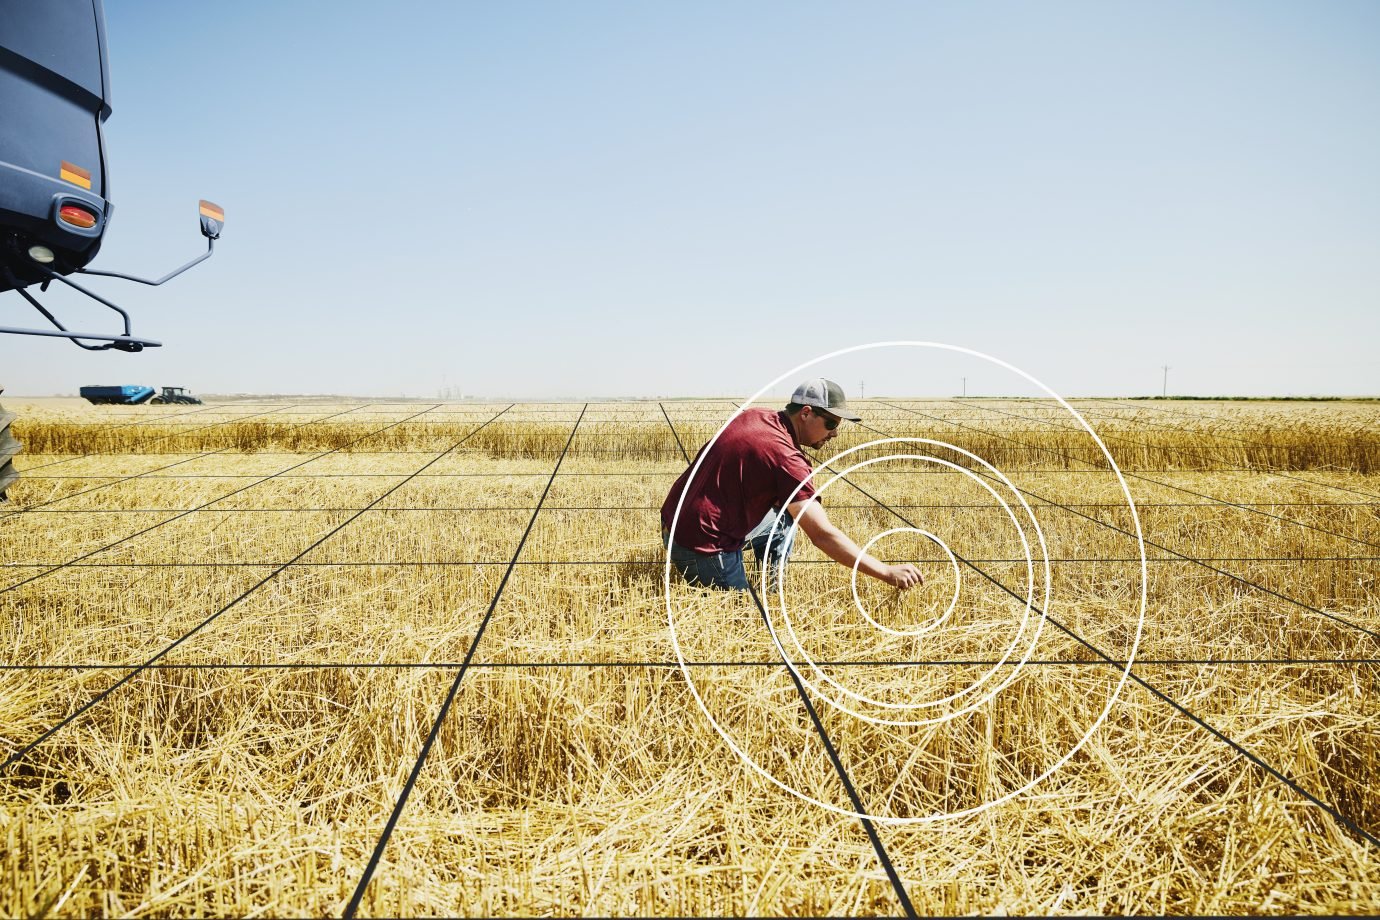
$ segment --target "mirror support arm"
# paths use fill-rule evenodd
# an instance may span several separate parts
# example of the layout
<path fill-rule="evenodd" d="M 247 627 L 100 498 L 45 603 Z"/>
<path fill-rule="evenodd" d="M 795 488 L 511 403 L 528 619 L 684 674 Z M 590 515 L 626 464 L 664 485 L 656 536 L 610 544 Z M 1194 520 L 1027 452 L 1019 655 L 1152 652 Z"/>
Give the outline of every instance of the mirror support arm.
<path fill-rule="evenodd" d="M 100 270 L 78 269 L 78 273 L 87 275 L 113 277 L 153 286 L 158 286 L 198 264 L 211 256 L 215 239 L 208 237 L 208 247 L 206 252 L 168 274 L 157 280 L 149 280 L 121 273 Z M 56 277 L 99 300 L 100 298 L 53 273 L 53 277 Z M 114 306 L 105 301 L 101 301 L 109 306 Z M 128 325 L 128 317 L 125 324 Z"/>
<path fill-rule="evenodd" d="M 104 305 L 120 314 L 123 319 L 124 327 L 124 333 L 126 337 L 131 335 L 129 314 L 117 305 L 80 285 L 66 277 L 45 267 L 39 266 L 40 270 L 48 276 L 50 280 L 55 280 L 67 285 Z"/>
<path fill-rule="evenodd" d="M 46 291 L 50 283 L 55 280 L 76 290 L 119 314 L 123 318 L 123 335 L 91 334 L 68 330 L 56 317 L 25 289 L 26 285 L 17 279 L 7 264 L 0 262 L 0 271 L 10 287 L 16 290 L 47 319 L 56 327 L 56 331 L 0 326 L 0 334 L 15 334 L 64 337 L 86 350 L 116 349 L 131 352 L 161 345 L 158 341 L 133 338 L 130 315 L 119 306 L 37 261 L 30 267 L 45 276 L 40 289 Z M 210 257 L 224 224 L 224 211 L 216 204 L 202 199 L 199 204 L 201 231 L 208 241 L 206 252 L 156 281 L 116 272 L 78 268 L 75 273 L 118 278 L 152 286 L 159 286 Z M 99 345 L 86 344 L 82 339 L 106 343 Z"/>
<path fill-rule="evenodd" d="M 129 316 L 116 306 L 98 298 L 103 303 L 121 313 L 125 321 L 125 334 L 118 336 L 96 333 L 87 333 L 69 330 L 47 309 L 23 287 L 19 287 L 7 267 L 0 266 L 7 278 L 24 298 L 55 326 L 56 330 L 48 330 L 11 327 L 0 327 L 0 334 L 16 334 L 45 336 L 66 338 L 83 349 L 96 351 L 114 348 L 124 351 L 137 352 L 146 347 L 157 347 L 162 343 L 152 340 L 132 338 L 129 328 Z M 102 345 L 89 345 L 80 339 L 106 342 Z"/>
<path fill-rule="evenodd" d="M 86 344 L 71 334 L 61 322 L 26 290 L 19 288 L 19 293 L 60 331 L 50 332 L 46 330 L 36 330 L 6 329 L 5 331 L 23 334 L 38 334 L 56 336 L 66 335 L 73 343 L 86 350 L 103 350 L 112 346 L 109 345 L 99 346 Z"/>

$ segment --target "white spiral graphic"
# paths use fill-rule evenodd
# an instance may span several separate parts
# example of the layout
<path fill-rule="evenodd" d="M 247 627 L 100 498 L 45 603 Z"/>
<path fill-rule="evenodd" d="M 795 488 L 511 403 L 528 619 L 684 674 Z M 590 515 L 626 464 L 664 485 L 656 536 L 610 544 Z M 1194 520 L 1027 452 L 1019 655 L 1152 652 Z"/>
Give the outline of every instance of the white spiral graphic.
<path fill-rule="evenodd" d="M 1007 474 L 982 457 L 953 443 L 921 437 L 883 437 L 843 450 L 819 464 L 811 478 L 824 480 L 815 489 L 822 496 L 844 477 L 877 463 L 901 461 L 930 465 L 961 474 L 983 489 L 1005 513 L 1022 547 L 1025 576 L 1024 607 L 1012 639 L 988 669 L 959 690 L 933 699 L 900 702 L 875 697 L 845 686 L 812 657 L 791 619 L 788 585 L 790 569 L 783 558 L 774 573 L 761 568 L 757 595 L 763 600 L 771 641 L 783 661 L 811 696 L 842 716 L 875 726 L 906 728 L 933 726 L 970 716 L 1012 685 L 1027 666 L 1046 625 L 1050 607 L 1060 602 L 1053 594 L 1053 574 L 1044 532 L 1025 496 Z M 946 351 L 980 359 L 1020 376 L 1058 402 L 1094 440 L 1115 475 L 1133 520 L 1139 559 L 1139 610 L 1125 665 L 1101 712 L 1079 739 L 1053 764 L 1018 787 L 974 806 L 906 816 L 860 812 L 818 799 L 775 775 L 740 745 L 710 709 L 693 676 L 677 631 L 672 565 L 668 548 L 663 574 L 670 636 L 682 674 L 703 713 L 730 748 L 759 775 L 792 795 L 831 812 L 893 824 L 918 824 L 972 815 L 1020 796 L 1064 766 L 1105 721 L 1127 680 L 1141 638 L 1146 608 L 1146 558 L 1140 522 L 1128 485 L 1104 443 L 1078 412 L 1054 391 L 1029 374 L 995 357 L 964 347 L 933 342 L 903 341 L 866 344 L 838 350 L 792 368 L 765 385 L 729 417 L 695 460 L 670 525 L 675 534 L 688 488 L 712 447 L 730 423 L 777 385 L 797 378 L 816 365 L 847 354 L 874 349 L 929 349 Z M 859 594 L 856 562 L 850 574 L 851 605 L 874 632 L 900 640 L 920 643 L 948 626 L 965 588 L 959 558 L 941 536 L 914 525 L 883 530 L 860 542 L 865 553 L 882 539 L 904 533 L 922 537 L 942 550 L 955 579 L 952 596 L 942 614 L 917 626 L 901 629 L 879 623 Z M 972 468 L 936 454 L 947 454 L 974 464 Z M 794 537 L 799 522 L 790 521 L 788 537 Z M 782 506 L 794 502 L 802 482 Z"/>

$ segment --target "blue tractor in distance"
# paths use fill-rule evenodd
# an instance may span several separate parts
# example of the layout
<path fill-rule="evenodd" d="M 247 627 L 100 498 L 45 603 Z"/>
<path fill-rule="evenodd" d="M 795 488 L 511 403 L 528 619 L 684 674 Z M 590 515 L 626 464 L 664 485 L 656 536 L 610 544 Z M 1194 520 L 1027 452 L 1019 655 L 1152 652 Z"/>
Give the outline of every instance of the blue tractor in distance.
<path fill-rule="evenodd" d="M 162 343 L 132 335 L 129 315 L 114 303 L 72 280 L 70 275 L 107 276 L 158 286 L 209 257 L 224 225 L 224 211 L 205 199 L 199 203 L 200 230 L 208 241 L 206 253 L 157 280 L 86 268 L 99 250 L 113 211 L 102 125 L 111 113 L 109 73 L 102 0 L 0 0 L 0 292 L 14 290 L 56 328 L 40 329 L 0 326 L 0 333 L 63 337 L 88 350 L 116 349 L 133 353 Z M 117 334 L 71 331 L 33 295 L 33 286 L 43 293 L 56 280 L 121 314 L 124 330 Z"/>
<path fill-rule="evenodd" d="M 138 385 L 94 385 L 81 387 L 79 393 L 81 397 L 94 405 L 139 405 L 149 401 L 156 393 L 153 387 Z"/>
<path fill-rule="evenodd" d="M 95 405 L 139 405 L 147 403 L 151 405 L 184 404 L 200 405 L 203 401 L 187 392 L 185 388 L 164 386 L 160 394 L 153 387 L 138 385 L 93 385 L 80 387 L 80 397 Z"/>

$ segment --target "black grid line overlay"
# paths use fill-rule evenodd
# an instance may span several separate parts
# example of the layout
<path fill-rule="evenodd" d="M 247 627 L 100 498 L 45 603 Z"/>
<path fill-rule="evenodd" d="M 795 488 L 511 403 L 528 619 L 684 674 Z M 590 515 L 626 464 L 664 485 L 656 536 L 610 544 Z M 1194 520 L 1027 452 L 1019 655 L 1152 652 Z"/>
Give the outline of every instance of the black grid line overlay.
<path fill-rule="evenodd" d="M 547 494 L 583 418 L 586 405 L 572 427 L 570 436 L 533 511 L 530 519 L 513 553 L 513 557 L 498 586 L 451 685 L 427 737 L 378 841 L 374 847 L 364 871 L 344 911 L 345 918 L 355 916 L 401 814 L 441 730 L 475 652 L 483 638 L 486 627 L 501 598 L 513 570 L 513 564 L 521 554 Z"/>
<path fill-rule="evenodd" d="M 1197 564 L 1217 574 L 1234 580 L 1254 590 L 1262 592 L 1316 614 L 1333 620 L 1345 626 L 1359 630 L 1373 639 L 1380 639 L 1380 632 L 1361 626 L 1333 613 L 1318 608 L 1229 571 L 1218 568 L 1201 559 L 1196 559 L 1149 538 L 1146 545 L 1158 550 Z M 1097 519 L 1081 511 L 1076 511 L 1069 506 L 1032 491 L 1021 489 L 1028 496 L 1073 513 L 1107 529 L 1114 531 L 1129 539 L 1134 538 L 1134 534 L 1125 527 Z M 950 423 L 962 429 L 980 430 L 969 424 L 954 422 Z M 1285 523 L 1306 526 L 1290 519 L 1273 516 Z M 1051 448 L 1035 446 L 1034 449 L 1047 453 L 1053 452 Z M 1000 439 L 1019 441 L 1009 435 L 999 434 Z M 1340 536 L 1327 531 L 1323 531 L 1333 536 Z M 1364 545 L 1370 546 L 1369 541 L 1364 541 Z M 1216 504 L 1228 504 L 1223 501 Z"/>
<path fill-rule="evenodd" d="M 871 813 L 855 786 L 843 761 L 801 679 L 792 668 L 789 673 L 798 698 L 827 753 L 831 765 L 844 788 L 854 812 L 864 815 Z M 916 913 L 904 883 L 897 872 L 892 859 L 878 833 L 874 821 L 868 816 L 859 819 L 906 917 L 915 917 Z M 661 409 L 686 463 L 692 463 L 692 459 L 663 404 Z M 769 618 L 768 611 L 757 591 L 750 583 L 749 589 L 754 605 L 766 625 Z"/>
<path fill-rule="evenodd" d="M 1154 686 L 1133 670 L 1129 674 L 1131 679 L 1236 750 L 1254 765 L 1302 795 L 1350 831 L 1374 846 L 1380 847 L 1380 838 L 1337 807 L 1305 789 L 1286 773 L 1258 756 L 1160 689 Z M 1147 539 L 1147 545 L 1166 551 L 1247 586 L 1326 618 L 1343 627 L 1361 633 L 1373 643 L 1380 638 L 1379 632 L 1260 585 L 1233 573 L 1215 567 L 1200 559 L 1193 559 Z M 1109 664 L 1113 663 L 1114 659 L 1046 614 L 1041 614 Z M 1070 427 L 995 407 L 981 406 L 983 411 L 1016 417 L 1026 421 L 1035 421 L 1066 428 Z M 950 420 L 915 410 L 910 410 L 931 419 L 962 429 L 980 430 L 970 423 Z M 960 561 L 982 576 L 999 584 L 1002 589 L 1016 596 L 1009 586 L 1002 585 L 988 573 L 971 561 L 960 557 Z M 1082 516 L 1127 538 L 1135 536 L 1126 529 L 1078 512 Z M 1069 506 L 1051 500 L 1034 492 L 1019 489 L 1025 494 L 1069 511 Z M 1319 530 L 1311 525 L 1276 515 L 1266 515 L 1292 525 Z M 1195 492 L 1200 497 L 1233 507 L 1242 507 L 1238 504 Z M 915 525 L 894 509 L 888 509 L 909 526 Z M 1019 438 L 1008 435 L 996 436 L 1019 443 Z M 873 428 L 874 432 L 884 436 L 892 433 Z M 1126 472 L 1127 478 L 1140 478 L 1133 472 Z M 1037 448 L 1053 454 L 1051 448 Z M 1186 491 L 1174 486 L 1168 486 L 1178 491 Z M 970 405 L 956 400 L 959 405 Z M 1156 481 L 1156 485 L 1168 485 Z"/>
<path fill-rule="evenodd" d="M 11 590 L 37 579 L 59 571 L 69 566 L 76 564 L 97 554 L 110 550 L 127 541 L 141 537 L 157 528 L 204 509 L 213 503 L 225 499 L 265 481 L 278 477 L 282 473 L 275 473 L 270 475 L 259 478 L 228 493 L 196 507 L 174 515 L 112 542 L 101 545 L 76 558 L 40 572 L 23 581 L 0 590 Z M 344 448 L 335 448 L 301 461 L 293 466 L 287 468 L 284 472 L 310 463 L 327 455 L 335 453 Z M 376 434 L 423 414 L 428 410 L 416 413 L 408 418 L 385 426 L 370 434 Z M 221 451 L 214 451 L 191 459 L 198 459 L 218 453 Z M 77 495 L 85 494 L 91 490 L 84 490 Z M 49 504 L 45 502 L 39 506 Z"/>
<path fill-rule="evenodd" d="M 115 682 L 75 710 L 65 718 L 13 753 L 0 766 L 0 771 L 10 768 L 21 760 L 38 746 L 85 713 L 102 702 L 110 695 L 184 642 L 190 639 L 225 612 L 268 583 L 286 568 L 289 563 L 278 566 L 248 589 L 199 623 L 193 628 L 159 651 L 147 661 L 132 669 Z M 368 505 L 318 539 L 295 557 L 293 561 L 306 555 L 370 509 L 380 499 L 376 499 Z M 18 587 L 37 579 L 41 574 L 11 587 Z M 42 573 L 46 575 L 62 570 L 60 566 Z M 410 417 L 424 414 L 425 410 Z M 453 447 L 441 454 L 448 454 Z"/>
<path fill-rule="evenodd" d="M 1307 799 L 1349 830 L 1376 847 L 1380 847 L 1380 839 L 1336 807 L 1304 788 L 1291 777 L 1255 754 L 1240 743 L 1210 724 L 1203 718 L 1131 669 L 1127 675 L 1135 682 L 1202 728 L 1230 746 L 1254 765 Z M 1108 665 L 1125 667 L 1126 663 L 1103 650 L 1045 611 L 1037 609 L 1037 613 Z M 969 559 L 959 556 L 959 562 L 1016 599 L 1021 599 L 1018 592 Z M 1380 635 L 1327 612 L 1308 607 L 1312 611 L 1363 632 L 1373 640 Z M 911 520 L 883 503 L 878 502 L 907 526 L 916 526 Z M 1126 536 L 1134 536 L 1119 528 L 1111 528 Z"/>
<path fill-rule="evenodd" d="M 22 641 L 0 666 L 0 678 L 124 675 L 67 708 L 39 733 L 6 737 L 6 775 L 31 783 L 51 782 L 72 737 L 100 730 L 100 714 L 143 681 L 239 673 L 425 673 L 450 682 L 450 694 L 431 703 L 428 718 L 438 738 L 444 721 L 472 720 L 468 699 L 480 674 L 665 675 L 676 667 L 664 648 L 632 642 L 618 653 L 582 657 L 578 644 L 554 656 L 523 646 L 511 620 L 543 577 L 579 585 L 638 584 L 644 570 L 659 579 L 660 561 L 617 544 L 591 545 L 573 558 L 552 553 L 551 534 L 572 514 L 616 530 L 641 521 L 654 528 L 660 499 L 702 441 L 729 415 L 730 401 L 636 403 L 466 406 L 350 404 L 300 424 L 329 423 L 328 415 L 379 419 L 372 433 L 442 417 L 468 423 L 471 435 L 496 418 L 515 432 L 562 428 L 569 438 L 562 447 L 522 448 L 518 472 L 489 471 L 493 448 L 469 439 L 440 450 L 340 449 L 287 458 L 273 473 L 224 474 L 256 456 L 219 448 L 176 459 L 179 465 L 227 463 L 211 473 L 181 473 L 176 466 L 148 469 L 17 510 L 0 521 L 0 539 L 12 541 L 0 573 L 0 604 L 16 619 L 56 584 L 120 583 L 152 570 L 227 580 L 240 571 L 246 581 L 206 608 L 209 619 L 180 628 L 153 656 L 90 645 L 26 656 Z M 1164 707 L 1335 822 L 1353 840 L 1375 847 L 1377 826 L 1348 800 L 1337 801 L 1228 727 L 1176 698 L 1159 676 L 1167 673 L 1356 674 L 1363 692 L 1375 692 L 1377 612 L 1352 580 L 1377 576 L 1375 480 L 1302 470 L 1237 469 L 1243 495 L 1196 484 L 1171 465 L 1144 504 L 1170 520 L 1250 519 L 1267 534 L 1310 534 L 1307 553 L 1276 553 L 1269 542 L 1209 552 L 1174 533 L 1149 528 L 1151 578 L 1158 584 L 1235 585 L 1265 613 L 1293 609 L 1297 629 L 1324 636 L 1337 652 L 1292 654 L 1284 644 L 1137 655 L 1134 681 Z M 488 600 L 490 614 L 468 645 L 382 660 L 361 654 L 307 654 L 281 661 L 271 646 L 242 661 L 226 655 L 207 636 L 251 627 L 268 612 L 288 619 L 315 619 L 332 604 L 331 587 L 354 577 L 376 594 L 405 583 L 421 590 L 448 571 Z M 970 429 L 1029 450 L 1032 471 L 1049 448 L 1023 441 L 1056 424 L 1036 401 L 899 401 L 869 404 L 865 423 L 891 436 L 913 433 L 919 417 L 929 433 Z M 212 512 L 231 530 L 248 521 L 329 518 L 286 558 L 227 552 L 160 557 L 137 547 Z M 874 508 L 912 523 L 934 514 L 957 519 L 981 510 L 966 502 L 899 500 L 855 482 L 858 492 L 828 505 L 843 520 L 862 520 Z M 413 521 L 443 520 L 464 531 L 504 526 L 505 515 L 528 523 L 482 553 L 406 544 Z M 1106 533 L 1109 545 L 1127 549 L 1102 500 L 1035 486 L 1028 492 L 1038 508 Z M 408 799 L 394 796 L 370 833 L 373 859 L 355 885 L 349 912 L 366 906 L 370 881 L 395 881 L 396 866 L 384 856 L 390 830 Z M 877 827 L 871 847 L 881 861 L 880 882 L 911 913 L 906 886 L 914 867 L 890 856 L 893 832 Z M 986 657 L 889 660 L 858 657 L 822 663 L 837 668 L 905 667 L 935 670 L 993 664 Z M 1115 431 L 1130 447 L 1137 422 L 1145 432 L 1186 430 L 1173 415 L 1142 425 L 1143 408 L 1093 404 L 1109 420 L 1129 420 Z M 1079 656 L 1034 659 L 1034 668 L 1095 670 L 1125 666 L 1089 639 Z M 88 545 L 62 559 L 24 553 L 43 534 L 68 539 L 85 528 L 96 534 Z M 1108 473 L 1078 457 L 1046 468 L 1050 482 L 1094 482 Z M 690 667 L 780 672 L 779 660 L 730 657 L 690 661 Z M 137 504 L 137 499 L 200 483 L 208 490 L 187 508 Z M 647 437 L 657 426 L 667 437 L 647 448 L 600 445 L 618 424 Z M 1057 557 L 1074 569 L 1133 561 L 1122 551 Z M 139 521 L 139 514 L 163 517 L 101 541 L 102 521 Z M 385 521 L 398 545 L 349 541 Z M 1324 570 L 1333 584 L 1321 593 L 1289 588 Z M 31 476 L 61 478 L 64 461 L 35 460 Z M 346 501 L 321 501 L 320 497 L 364 479 L 370 483 Z M 964 558 L 972 569 L 1006 564 L 1007 556 Z M 1295 480 L 1298 491 L 1274 496 L 1261 484 Z M 833 565 L 808 556 L 791 562 L 805 572 Z M 905 472 L 877 470 L 868 483 L 902 480 Z M 1218 430 L 1219 441 L 1250 440 L 1248 430 Z M 1158 471 L 1134 468 L 1128 478 L 1140 498 L 1136 475 L 1148 480 Z M 413 778 L 426 769 L 426 747 L 414 762 Z M 368 463 L 394 461 L 387 472 L 368 472 Z M 293 405 L 274 405 L 262 417 L 289 413 Z M 337 466 L 306 468 L 323 457 Z"/>
<path fill-rule="evenodd" d="M 181 458 L 141 473 L 123 477 L 82 490 L 81 494 L 146 475 L 151 472 L 162 472 L 211 453 L 223 452 L 223 449 L 219 451 L 205 452 L 192 457 Z M 49 478 L 54 467 L 58 467 L 80 460 L 88 459 L 102 451 L 89 451 L 80 455 L 42 462 L 32 466 L 25 465 L 26 474 L 38 471 L 47 471 Z M 194 426 L 189 429 L 157 436 L 151 440 L 155 443 L 183 434 L 215 428 L 216 424 Z M 236 421 L 258 418 L 294 408 L 292 404 L 240 417 Z M 133 422 L 115 425 L 93 426 L 97 432 L 115 429 L 136 427 L 151 423 L 147 420 L 143 422 Z M 56 499 L 45 502 L 31 503 L 22 510 L 30 510 L 43 507 L 61 499 Z M 20 512 L 17 508 L 0 517 L 1 521 Z M 72 497 L 66 494 L 63 498 Z"/>

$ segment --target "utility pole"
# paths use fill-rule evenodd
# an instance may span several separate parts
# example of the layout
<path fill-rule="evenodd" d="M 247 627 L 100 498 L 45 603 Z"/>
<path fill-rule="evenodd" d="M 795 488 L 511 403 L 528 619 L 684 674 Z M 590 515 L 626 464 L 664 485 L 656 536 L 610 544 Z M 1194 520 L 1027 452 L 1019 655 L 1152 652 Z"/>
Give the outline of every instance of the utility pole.
<path fill-rule="evenodd" d="M 1166 365 L 1162 366 L 1163 372 L 1163 376 L 1162 397 L 1167 396 L 1167 373 L 1171 366 Z"/>

